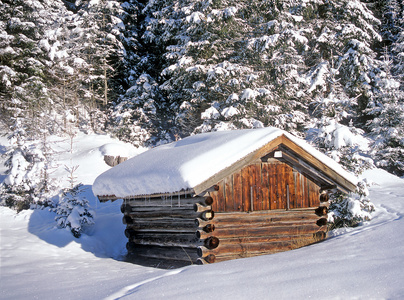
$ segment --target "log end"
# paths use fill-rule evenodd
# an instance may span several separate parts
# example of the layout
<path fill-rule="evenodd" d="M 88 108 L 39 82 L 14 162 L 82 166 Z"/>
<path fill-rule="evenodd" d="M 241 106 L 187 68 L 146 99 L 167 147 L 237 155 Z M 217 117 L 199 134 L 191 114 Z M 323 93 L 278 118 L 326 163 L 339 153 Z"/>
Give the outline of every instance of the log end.
<path fill-rule="evenodd" d="M 210 249 L 214 249 L 218 247 L 219 245 L 219 239 L 216 237 L 212 236 L 205 239 L 204 244 L 206 248 Z"/>
<path fill-rule="evenodd" d="M 133 242 L 130 241 L 126 243 L 126 249 L 129 251 L 133 251 L 135 248 L 136 246 L 137 245 Z"/>
<path fill-rule="evenodd" d="M 327 225 L 327 221 L 328 222 L 326 218 L 322 218 L 318 220 L 317 220 L 316 224 L 321 227 L 322 226 L 323 226 Z"/>
<path fill-rule="evenodd" d="M 208 255 L 203 259 L 207 262 L 210 263 L 214 263 L 216 259 L 216 256 L 214 254 L 210 254 Z"/>
<path fill-rule="evenodd" d="M 205 204 L 208 205 L 212 205 L 213 203 L 213 198 L 209 196 L 205 198 Z"/>
<path fill-rule="evenodd" d="M 203 231 L 205 231 L 207 233 L 213 232 L 215 229 L 215 225 L 213 224 L 206 224 L 208 225 L 204 226 Z"/>
<path fill-rule="evenodd" d="M 211 220 L 214 218 L 214 211 L 205 211 L 204 213 L 203 211 L 201 218 L 206 221 Z"/>
<path fill-rule="evenodd" d="M 325 206 L 321 206 L 316 209 L 315 210 L 315 214 L 321 217 L 322 216 L 324 216 L 328 214 L 328 208 Z"/>
<path fill-rule="evenodd" d="M 329 200 L 329 196 L 327 192 L 324 192 L 320 194 L 320 202 L 327 202 Z"/>
<path fill-rule="evenodd" d="M 122 220 L 123 224 L 133 224 L 133 219 L 129 216 L 123 216 Z"/>

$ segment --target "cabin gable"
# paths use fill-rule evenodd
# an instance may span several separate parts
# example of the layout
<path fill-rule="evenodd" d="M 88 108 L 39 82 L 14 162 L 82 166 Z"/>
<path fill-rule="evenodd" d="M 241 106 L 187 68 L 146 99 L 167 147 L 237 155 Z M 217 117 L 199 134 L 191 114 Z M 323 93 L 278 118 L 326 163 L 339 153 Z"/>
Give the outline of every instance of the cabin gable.
<path fill-rule="evenodd" d="M 291 166 L 306 177 L 315 182 L 320 186 L 322 190 L 337 188 L 342 191 L 348 193 L 355 190 L 356 185 L 337 173 L 331 168 L 306 151 L 300 146 L 295 143 L 286 136 L 281 135 L 260 148 L 241 159 L 230 166 L 215 174 L 207 180 L 193 188 L 196 194 L 202 194 L 223 179 L 240 170 L 247 165 L 250 165 L 259 161 L 264 161 L 270 158 L 274 158 Z"/>
<path fill-rule="evenodd" d="M 246 166 L 223 179 L 217 183 L 216 187 L 217 191 L 212 191 L 208 193 L 213 199 L 212 209 L 216 212 L 247 212 L 282 209 L 287 210 L 299 208 L 307 208 L 319 206 L 320 186 L 308 178 L 296 169 L 285 163 L 275 159 L 270 159 L 265 161 L 260 160 Z"/>

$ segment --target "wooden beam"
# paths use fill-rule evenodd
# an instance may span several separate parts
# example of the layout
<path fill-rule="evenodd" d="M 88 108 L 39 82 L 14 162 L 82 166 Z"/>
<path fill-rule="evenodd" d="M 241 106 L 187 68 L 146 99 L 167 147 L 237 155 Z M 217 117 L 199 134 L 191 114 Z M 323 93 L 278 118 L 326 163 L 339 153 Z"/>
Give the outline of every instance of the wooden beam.
<path fill-rule="evenodd" d="M 293 142 L 289 138 L 282 134 L 282 144 L 295 152 L 299 156 L 305 160 L 310 164 L 316 167 L 318 170 L 326 175 L 336 183 L 337 183 L 338 187 L 341 187 L 347 191 L 353 192 L 356 188 L 356 184 L 347 180 L 347 179 L 342 176 L 328 166 L 323 163 L 316 158 L 301 147 Z"/>
<path fill-rule="evenodd" d="M 287 150 L 283 150 L 281 156 L 278 155 L 278 159 L 288 164 L 295 169 L 310 179 L 311 181 L 319 183 L 319 184 L 323 190 L 325 186 L 332 186 L 336 187 L 335 183 L 331 180 L 322 174 L 317 170 L 300 159 Z M 279 152 L 281 151 L 276 151 Z"/>

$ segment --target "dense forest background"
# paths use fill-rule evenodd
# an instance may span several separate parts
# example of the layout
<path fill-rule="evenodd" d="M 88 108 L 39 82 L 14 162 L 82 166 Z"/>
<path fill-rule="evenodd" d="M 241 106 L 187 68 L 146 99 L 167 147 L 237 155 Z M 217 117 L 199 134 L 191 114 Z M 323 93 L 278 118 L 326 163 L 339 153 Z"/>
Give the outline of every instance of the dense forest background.
<path fill-rule="evenodd" d="M 154 146 L 200 132 L 273 126 L 284 129 L 305 139 L 356 173 L 375 165 L 400 176 L 404 173 L 404 0 L 349 1 L 345 0 L 267 0 L 255 1 L 237 0 L 138 0 L 121 1 L 105 0 L 0 0 L 0 95 L 1 125 L 11 141 L 12 148 L 7 150 L 9 171 L 8 190 L 17 195 L 28 189 L 48 190 L 47 168 L 53 157 L 47 143 L 49 135 L 64 134 L 73 137 L 76 131 L 108 133 L 137 146 Z M 17 163 L 29 172 L 38 161 L 42 164 L 42 187 L 18 180 Z"/>

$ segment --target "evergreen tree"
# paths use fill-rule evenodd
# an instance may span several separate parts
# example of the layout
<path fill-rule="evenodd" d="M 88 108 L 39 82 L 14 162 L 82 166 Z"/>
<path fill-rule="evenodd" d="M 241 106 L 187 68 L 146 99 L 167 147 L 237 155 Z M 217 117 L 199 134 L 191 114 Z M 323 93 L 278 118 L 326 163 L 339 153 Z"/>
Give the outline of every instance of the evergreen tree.
<path fill-rule="evenodd" d="M 57 206 L 54 210 L 57 214 L 57 216 L 55 219 L 58 225 L 62 228 L 68 228 L 72 233 L 74 237 L 79 238 L 84 231 L 94 224 L 94 220 L 95 214 L 93 210 L 89 207 L 87 199 L 81 195 L 84 190 L 81 184 L 77 185 L 64 191 L 62 196 Z"/>
<path fill-rule="evenodd" d="M 368 113 L 374 116 L 368 123 L 369 128 L 375 141 L 372 149 L 372 153 L 376 160 L 377 166 L 384 168 L 391 172 L 401 176 L 404 174 L 404 91 L 400 89 L 400 82 L 392 76 L 392 71 L 393 61 L 386 48 L 382 65 L 382 70 L 378 84 L 379 91 L 374 105 L 368 109 Z"/>

